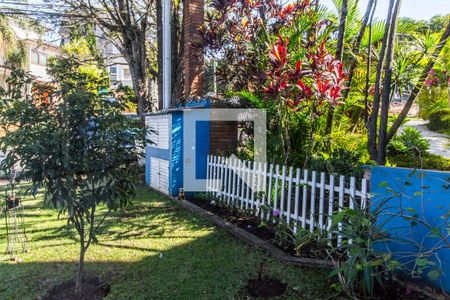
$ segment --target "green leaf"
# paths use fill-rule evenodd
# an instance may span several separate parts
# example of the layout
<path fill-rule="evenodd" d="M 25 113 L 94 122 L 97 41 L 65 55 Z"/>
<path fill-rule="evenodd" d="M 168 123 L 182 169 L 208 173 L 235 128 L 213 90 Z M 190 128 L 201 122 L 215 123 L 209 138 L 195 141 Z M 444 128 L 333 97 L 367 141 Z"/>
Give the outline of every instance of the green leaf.
<path fill-rule="evenodd" d="M 417 258 L 415 262 L 416 265 L 420 267 L 425 267 L 429 265 L 430 263 L 429 259 L 427 258 Z"/>
<path fill-rule="evenodd" d="M 379 186 L 382 187 L 387 187 L 389 185 L 387 181 L 384 181 L 380 183 Z"/>
<path fill-rule="evenodd" d="M 441 270 L 439 269 L 434 269 L 430 270 L 427 274 L 428 278 L 432 281 L 438 280 L 443 274 Z"/>
<path fill-rule="evenodd" d="M 415 213 L 415 209 L 410 207 L 407 207 L 406 209 L 408 212 Z"/>

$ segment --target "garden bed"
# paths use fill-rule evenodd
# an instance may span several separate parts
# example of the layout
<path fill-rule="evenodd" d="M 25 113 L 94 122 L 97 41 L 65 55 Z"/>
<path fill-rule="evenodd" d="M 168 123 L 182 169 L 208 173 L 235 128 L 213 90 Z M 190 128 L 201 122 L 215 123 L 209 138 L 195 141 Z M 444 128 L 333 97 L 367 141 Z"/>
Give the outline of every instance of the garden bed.
<path fill-rule="evenodd" d="M 212 221 L 213 223 L 222 228 L 251 245 L 255 247 L 260 248 L 269 254 L 281 260 L 286 263 L 301 266 L 305 266 L 325 268 L 332 268 L 332 264 L 329 260 L 304 257 L 296 257 L 286 252 L 272 244 L 270 239 L 263 239 L 262 237 L 274 237 L 274 232 L 269 228 L 259 226 L 256 222 L 257 218 L 252 216 L 234 216 L 232 212 L 224 207 L 215 206 L 210 204 L 205 200 L 190 198 L 188 201 L 179 201 L 184 207 L 201 215 Z M 228 219 L 223 218 L 222 216 L 228 216 Z M 259 236 L 255 235 L 254 233 L 258 234 Z"/>
<path fill-rule="evenodd" d="M 291 244 L 287 249 L 282 249 L 273 243 L 276 233 L 272 228 L 260 225 L 258 217 L 250 215 L 246 215 L 228 208 L 222 205 L 217 205 L 208 200 L 193 197 L 189 197 L 186 201 L 181 201 L 182 206 L 200 214 L 239 238 L 256 247 L 260 247 L 273 256 L 287 263 L 302 266 L 306 266 L 323 267 L 331 269 L 333 265 L 331 261 L 318 257 L 322 254 L 326 254 L 326 250 L 321 248 L 322 252 L 317 253 L 317 245 L 311 245 L 306 247 L 302 253 L 305 253 L 305 257 L 294 256 L 295 252 Z M 445 295 L 421 281 L 419 282 L 414 282 L 407 278 L 398 278 L 394 280 L 385 281 L 385 290 L 376 291 L 377 296 L 373 299 L 392 299 L 394 298 L 407 300 L 420 299 L 447 299 Z M 271 278 L 259 279 L 250 280 L 247 287 L 249 294 L 255 296 L 259 293 L 266 293 L 261 282 L 265 280 L 272 284 Z M 282 284 L 275 282 L 277 289 L 283 290 Z"/>
<path fill-rule="evenodd" d="M 253 215 L 245 214 L 236 210 L 232 210 L 222 205 L 212 204 L 213 201 L 208 201 L 204 199 L 200 199 L 195 197 L 190 197 L 186 200 L 218 216 L 224 220 L 238 227 L 283 251 L 287 254 L 295 257 L 299 257 L 296 252 L 294 244 L 291 242 L 286 243 L 284 247 L 280 247 L 275 241 L 276 235 L 274 228 L 267 225 L 261 225 L 261 220 L 257 217 Z M 326 249 L 322 248 L 314 242 L 311 242 L 303 247 L 301 258 L 315 259 L 321 262 L 321 265 L 327 258 Z"/>

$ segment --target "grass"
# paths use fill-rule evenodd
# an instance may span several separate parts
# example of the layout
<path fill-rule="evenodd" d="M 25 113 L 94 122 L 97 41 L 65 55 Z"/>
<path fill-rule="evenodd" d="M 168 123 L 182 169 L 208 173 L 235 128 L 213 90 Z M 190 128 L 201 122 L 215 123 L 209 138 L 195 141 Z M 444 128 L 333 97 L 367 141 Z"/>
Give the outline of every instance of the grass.
<path fill-rule="evenodd" d="M 98 242 L 88 249 L 86 261 L 86 269 L 89 274 L 98 276 L 111 283 L 111 292 L 106 299 L 248 299 L 245 289 L 247 280 L 256 276 L 260 263 L 265 260 L 264 274 L 275 277 L 289 285 L 283 299 L 323 299 L 333 297 L 332 283 L 328 280 L 326 271 L 309 268 L 300 268 L 286 265 L 265 255 L 258 250 L 247 246 L 221 229 L 217 228 L 207 221 L 183 209 L 174 201 L 149 190 L 145 187 L 139 187 L 134 205 L 125 210 L 112 213 L 101 227 L 98 236 Z M 29 252 L 16 254 L 19 259 L 14 262 L 5 254 L 0 254 L 0 299 L 39 299 L 54 285 L 74 278 L 79 249 L 75 230 L 63 219 L 57 220 L 57 212 L 53 209 L 44 207 L 41 194 L 36 199 L 29 197 L 24 198 L 26 228 L 29 241 Z M 5 233 L 3 222 L 0 231 L 0 250 L 6 249 Z M 100 215 L 106 212 L 103 207 Z"/>

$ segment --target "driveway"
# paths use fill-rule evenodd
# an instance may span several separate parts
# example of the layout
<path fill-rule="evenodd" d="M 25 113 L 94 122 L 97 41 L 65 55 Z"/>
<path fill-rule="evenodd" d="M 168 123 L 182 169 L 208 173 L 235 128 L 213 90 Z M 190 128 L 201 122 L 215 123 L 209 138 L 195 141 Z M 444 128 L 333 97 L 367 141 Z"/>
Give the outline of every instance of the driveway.
<path fill-rule="evenodd" d="M 430 144 L 430 148 L 428 152 L 432 154 L 439 155 L 450 159 L 450 137 L 447 135 L 435 132 L 428 129 L 426 125 L 429 122 L 421 119 L 412 119 L 406 123 L 403 127 L 405 126 L 412 127 L 418 130 L 422 133 L 422 136 L 428 140 Z M 402 130 L 402 128 L 399 129 Z"/>

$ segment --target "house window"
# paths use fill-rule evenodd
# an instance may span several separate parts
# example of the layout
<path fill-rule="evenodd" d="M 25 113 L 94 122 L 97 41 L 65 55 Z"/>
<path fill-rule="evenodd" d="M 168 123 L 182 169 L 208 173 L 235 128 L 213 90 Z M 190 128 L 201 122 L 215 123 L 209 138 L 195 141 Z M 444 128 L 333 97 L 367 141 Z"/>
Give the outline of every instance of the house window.
<path fill-rule="evenodd" d="M 113 75 L 117 75 L 117 67 L 115 66 L 111 66 L 110 69 L 110 74 Z"/>
<path fill-rule="evenodd" d="M 130 72 L 129 68 L 125 68 L 123 69 L 124 73 L 124 77 L 125 79 L 129 79 L 130 77 Z"/>
<path fill-rule="evenodd" d="M 39 53 L 35 51 L 32 51 L 32 64 L 37 64 L 35 65 L 39 64 Z"/>
<path fill-rule="evenodd" d="M 39 64 L 41 65 L 45 65 L 43 66 L 47 65 L 47 55 L 41 53 L 40 55 L 39 53 Z"/>

